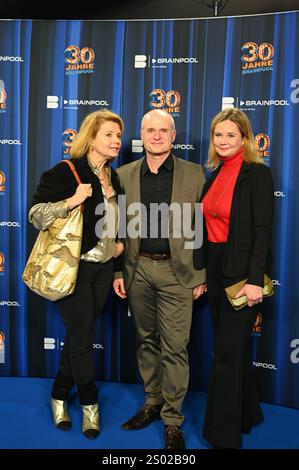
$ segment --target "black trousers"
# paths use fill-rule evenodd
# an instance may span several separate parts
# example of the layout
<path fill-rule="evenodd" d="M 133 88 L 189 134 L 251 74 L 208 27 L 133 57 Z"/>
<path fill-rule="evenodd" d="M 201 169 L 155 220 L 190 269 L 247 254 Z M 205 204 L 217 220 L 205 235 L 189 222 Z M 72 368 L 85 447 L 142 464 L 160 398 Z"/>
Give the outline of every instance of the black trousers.
<path fill-rule="evenodd" d="M 207 271 L 208 295 L 211 309 L 215 340 L 215 344 L 211 375 L 206 409 L 203 436 L 213 445 L 234 448 L 239 448 L 242 444 L 242 427 L 250 427 L 262 421 L 263 417 L 259 403 L 257 385 L 252 360 L 252 328 L 259 310 L 259 306 L 246 307 L 239 311 L 235 311 L 228 301 L 224 290 L 222 274 L 223 257 L 226 244 L 218 243 L 209 243 Z"/>
<path fill-rule="evenodd" d="M 72 384 L 77 383 L 79 395 L 82 404 L 94 404 L 97 400 L 97 394 L 95 385 L 93 384 L 94 376 L 93 346 L 94 340 L 94 324 L 104 305 L 108 295 L 112 281 L 113 273 L 113 259 L 105 263 L 97 263 L 81 261 L 79 267 L 75 293 L 56 302 L 56 304 L 60 312 L 66 328 L 67 333 L 60 359 L 59 371 L 55 380 L 52 392 L 52 397 L 60 399 L 66 399 L 65 396 L 56 396 L 60 393 L 64 395 L 63 388 L 71 388 Z"/>

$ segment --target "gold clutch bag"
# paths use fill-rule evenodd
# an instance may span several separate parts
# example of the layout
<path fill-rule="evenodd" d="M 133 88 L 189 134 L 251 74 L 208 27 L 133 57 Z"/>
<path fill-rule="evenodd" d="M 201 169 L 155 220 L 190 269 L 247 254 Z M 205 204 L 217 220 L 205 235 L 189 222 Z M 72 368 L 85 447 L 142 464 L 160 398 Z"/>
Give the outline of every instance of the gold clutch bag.
<path fill-rule="evenodd" d="M 45 230 L 40 231 L 32 250 L 23 272 L 22 278 L 26 285 L 33 291 L 39 295 L 51 301 L 55 301 L 73 293 L 76 285 L 77 276 L 80 258 L 83 228 L 83 204 L 73 209 L 67 218 L 57 218 L 52 225 Z M 69 164 L 79 185 L 81 182 L 72 163 L 66 160 L 65 163 Z"/>
<path fill-rule="evenodd" d="M 226 294 L 229 301 L 232 306 L 235 310 L 239 310 L 243 308 L 248 305 L 247 303 L 247 299 L 245 295 L 236 299 L 235 296 L 245 285 L 248 279 L 244 279 L 235 284 L 232 285 L 226 288 L 225 289 Z M 274 294 L 274 289 L 272 281 L 265 273 L 264 278 L 263 297 L 267 297 Z"/>

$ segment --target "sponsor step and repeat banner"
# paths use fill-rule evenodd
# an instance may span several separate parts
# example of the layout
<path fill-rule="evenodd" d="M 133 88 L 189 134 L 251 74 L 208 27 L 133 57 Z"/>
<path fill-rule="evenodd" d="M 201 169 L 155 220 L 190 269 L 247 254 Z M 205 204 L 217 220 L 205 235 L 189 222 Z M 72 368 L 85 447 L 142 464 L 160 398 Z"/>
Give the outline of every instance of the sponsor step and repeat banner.
<path fill-rule="evenodd" d="M 30 21 L 0 20 L 0 369 L 0 376 L 54 377 L 57 369 L 59 352 L 63 347 L 65 330 L 55 306 L 28 291 L 21 279 L 23 268 L 38 232 L 28 222 L 28 210 L 41 173 L 67 156 L 71 145 L 85 114 L 104 108 L 112 109 L 123 117 L 125 126 L 122 150 L 115 165 L 121 165 L 142 157 L 143 148 L 139 132 L 142 114 L 152 109 L 162 109 L 172 114 L 178 131 L 173 151 L 181 158 L 203 164 L 207 161 L 210 121 L 216 113 L 227 107 L 239 107 L 247 113 L 252 123 L 258 151 L 272 171 L 275 183 L 275 208 L 273 234 L 274 262 L 272 276 L 275 286 L 275 295 L 262 306 L 252 332 L 254 339 L 254 365 L 259 376 L 263 401 L 299 408 L 299 306 L 296 282 L 299 259 L 299 214 L 297 196 L 299 188 L 299 12 L 246 17 L 147 21 Z M 136 367 L 134 326 L 128 305 L 111 293 L 97 324 L 94 346 L 98 380 L 140 383 Z M 204 297 L 195 303 L 190 345 L 190 389 L 207 391 L 213 347 L 212 329 L 207 301 Z"/>

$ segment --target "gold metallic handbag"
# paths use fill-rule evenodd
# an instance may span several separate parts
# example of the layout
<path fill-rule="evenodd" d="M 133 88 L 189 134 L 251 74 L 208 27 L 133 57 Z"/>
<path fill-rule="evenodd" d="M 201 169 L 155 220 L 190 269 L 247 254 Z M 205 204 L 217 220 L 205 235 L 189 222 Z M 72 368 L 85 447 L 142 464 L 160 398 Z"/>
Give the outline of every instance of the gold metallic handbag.
<path fill-rule="evenodd" d="M 226 294 L 229 301 L 232 306 L 235 310 L 239 310 L 243 308 L 248 305 L 246 296 L 244 295 L 236 299 L 235 296 L 245 285 L 248 279 L 244 279 L 235 284 L 232 285 L 226 288 L 225 289 Z M 267 297 L 274 294 L 274 290 L 272 281 L 265 273 L 264 278 L 263 297 Z"/>
<path fill-rule="evenodd" d="M 67 218 L 57 218 L 46 230 L 40 231 L 24 270 L 22 278 L 26 285 L 33 291 L 39 295 L 51 301 L 55 301 L 73 293 L 75 288 L 80 259 L 83 227 L 83 204 L 72 209 Z M 81 183 L 80 179 L 73 164 L 68 160 L 62 160 L 69 165 L 78 183 Z"/>

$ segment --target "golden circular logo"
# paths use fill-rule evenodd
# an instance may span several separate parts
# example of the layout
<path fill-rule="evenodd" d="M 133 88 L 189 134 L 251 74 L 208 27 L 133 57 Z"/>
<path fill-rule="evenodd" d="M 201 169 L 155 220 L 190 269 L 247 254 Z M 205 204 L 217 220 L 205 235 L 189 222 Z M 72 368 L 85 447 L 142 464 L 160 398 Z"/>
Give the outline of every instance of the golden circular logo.
<path fill-rule="evenodd" d="M 4 184 L 6 179 L 5 180 L 5 176 L 4 172 L 0 171 L 0 185 L 3 185 Z"/>

